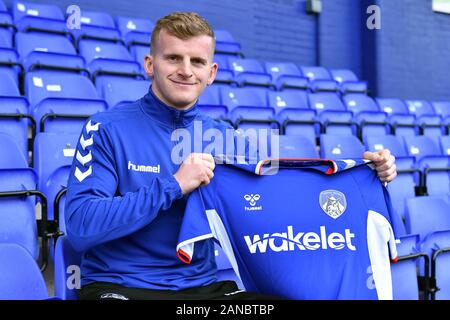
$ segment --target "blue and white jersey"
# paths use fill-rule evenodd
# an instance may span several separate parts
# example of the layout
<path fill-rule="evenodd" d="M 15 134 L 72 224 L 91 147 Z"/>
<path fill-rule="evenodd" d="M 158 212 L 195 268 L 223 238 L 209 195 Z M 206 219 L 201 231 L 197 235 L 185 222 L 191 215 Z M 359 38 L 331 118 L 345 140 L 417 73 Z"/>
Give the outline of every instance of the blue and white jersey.
<path fill-rule="evenodd" d="M 360 159 L 336 161 L 324 160 L 280 160 L 278 171 L 274 174 L 263 174 L 270 161 L 261 162 L 255 166 L 217 165 L 215 171 L 215 176 L 208 186 L 197 189 L 189 197 L 179 237 L 177 252 L 182 261 L 195 264 L 195 251 L 202 242 L 213 238 L 218 241 L 247 290 L 292 299 L 392 299 L 392 285 L 390 267 L 390 260 L 397 260 L 394 232 L 401 222 L 390 206 L 390 201 L 387 191 L 370 165 Z"/>

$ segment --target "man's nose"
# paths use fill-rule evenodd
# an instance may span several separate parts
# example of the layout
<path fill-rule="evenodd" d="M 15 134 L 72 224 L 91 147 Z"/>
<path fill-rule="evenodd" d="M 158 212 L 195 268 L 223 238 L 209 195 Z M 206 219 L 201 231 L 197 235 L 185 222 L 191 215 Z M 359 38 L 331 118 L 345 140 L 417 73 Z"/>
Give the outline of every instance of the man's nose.
<path fill-rule="evenodd" d="M 192 72 L 189 60 L 183 60 L 183 61 L 179 66 L 178 70 L 178 74 L 184 77 L 188 78 L 192 76 Z"/>

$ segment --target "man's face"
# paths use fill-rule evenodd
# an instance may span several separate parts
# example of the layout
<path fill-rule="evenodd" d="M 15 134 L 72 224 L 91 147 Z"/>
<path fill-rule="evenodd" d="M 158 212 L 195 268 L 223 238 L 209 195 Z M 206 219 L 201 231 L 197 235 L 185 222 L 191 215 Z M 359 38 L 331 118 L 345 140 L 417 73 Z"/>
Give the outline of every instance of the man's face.
<path fill-rule="evenodd" d="M 217 64 L 212 63 L 213 57 L 213 39 L 205 35 L 197 36 L 186 40 L 182 40 L 176 37 L 171 35 L 164 29 L 160 31 L 151 55 L 145 57 L 145 68 L 148 75 L 153 79 L 152 88 L 155 95 L 166 104 L 175 108 L 182 110 L 190 108 L 194 104 L 205 88 L 205 87 L 213 82 L 217 71 Z"/>

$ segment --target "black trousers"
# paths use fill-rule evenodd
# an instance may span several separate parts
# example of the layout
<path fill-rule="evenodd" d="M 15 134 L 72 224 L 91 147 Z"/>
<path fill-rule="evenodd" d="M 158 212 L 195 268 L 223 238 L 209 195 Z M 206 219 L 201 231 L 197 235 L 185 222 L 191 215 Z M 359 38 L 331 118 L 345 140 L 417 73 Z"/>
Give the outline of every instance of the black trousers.
<path fill-rule="evenodd" d="M 196 287 L 178 291 L 168 290 L 155 290 L 139 288 L 130 288 L 107 282 L 95 282 L 82 287 L 78 292 L 79 300 L 277 300 L 281 298 L 242 291 L 237 286 L 235 282 L 231 281 L 220 281 L 206 286 Z"/>

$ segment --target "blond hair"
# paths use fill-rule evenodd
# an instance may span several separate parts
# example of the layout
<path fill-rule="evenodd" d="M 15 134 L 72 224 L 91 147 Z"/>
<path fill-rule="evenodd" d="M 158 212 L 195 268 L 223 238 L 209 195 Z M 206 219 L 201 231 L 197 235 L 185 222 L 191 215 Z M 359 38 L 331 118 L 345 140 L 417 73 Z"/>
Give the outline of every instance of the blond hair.
<path fill-rule="evenodd" d="M 213 51 L 214 53 L 215 43 L 214 31 L 207 21 L 198 14 L 194 12 L 174 12 L 158 20 L 152 32 L 151 39 L 151 51 L 155 46 L 159 33 L 164 29 L 171 35 L 183 40 L 189 39 L 193 37 L 204 35 L 210 36 L 213 41 Z"/>

